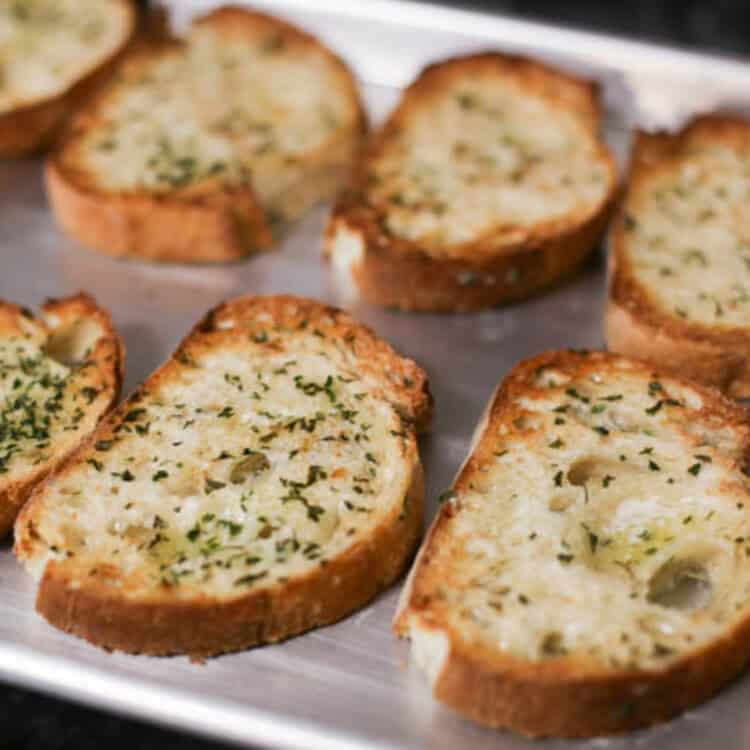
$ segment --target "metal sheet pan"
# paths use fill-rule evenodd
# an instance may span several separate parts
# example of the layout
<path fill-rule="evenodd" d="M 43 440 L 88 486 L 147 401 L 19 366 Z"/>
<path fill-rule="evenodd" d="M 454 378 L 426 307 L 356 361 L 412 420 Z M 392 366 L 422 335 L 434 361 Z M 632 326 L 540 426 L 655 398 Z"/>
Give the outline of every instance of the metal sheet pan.
<path fill-rule="evenodd" d="M 302 220 L 276 252 L 223 268 L 157 267 L 113 260 L 81 250 L 57 231 L 46 208 L 39 162 L 0 163 L 0 296 L 29 304 L 85 288 L 111 309 L 128 346 L 126 391 L 162 361 L 191 325 L 209 306 L 239 293 L 294 292 L 342 304 L 428 370 L 437 405 L 434 433 L 422 442 L 431 517 L 436 496 L 448 484 L 464 456 L 473 426 L 498 379 L 520 358 L 552 346 L 599 347 L 604 274 L 602 257 L 593 260 L 578 278 L 548 295 L 503 310 L 451 317 L 387 312 L 349 301 L 332 285 L 319 261 L 319 240 L 326 213 L 324 206 Z M 518 737 L 479 729 L 434 703 L 421 677 L 408 665 L 406 644 L 397 642 L 388 632 L 399 586 L 341 623 L 286 642 L 194 665 L 182 658 L 156 659 L 105 653 L 49 627 L 33 611 L 33 584 L 15 563 L 7 543 L 0 547 L 0 674 L 6 679 L 115 711 L 244 744 L 311 750 L 381 750 L 403 748 L 522 750 L 530 745 Z M 692 113 L 717 107 L 742 108 L 750 102 L 750 65 L 521 21 L 392 0 L 256 0 L 255 5 L 276 12 L 320 35 L 354 66 L 375 121 L 396 101 L 400 90 L 425 63 L 449 54 L 491 47 L 539 55 L 602 81 L 607 104 L 606 135 L 622 159 L 632 125 L 670 126 Z M 719 747 L 732 750 L 750 746 L 750 675 L 706 705 L 665 726 L 621 739 L 581 743 L 549 742 L 547 748 L 612 747 L 693 750 Z M 171 4 L 178 24 L 212 3 L 174 0 Z"/>

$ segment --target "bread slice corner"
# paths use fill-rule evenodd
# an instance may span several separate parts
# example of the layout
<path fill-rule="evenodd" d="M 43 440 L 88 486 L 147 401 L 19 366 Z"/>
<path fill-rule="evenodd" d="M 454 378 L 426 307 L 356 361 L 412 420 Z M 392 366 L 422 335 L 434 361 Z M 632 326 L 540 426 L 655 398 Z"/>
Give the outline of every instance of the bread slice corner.
<path fill-rule="evenodd" d="M 519 300 L 572 274 L 592 250 L 605 227 L 617 189 L 616 163 L 599 136 L 601 109 L 596 85 L 534 60 L 497 53 L 486 53 L 445 60 L 427 67 L 405 91 L 396 109 L 370 140 L 356 164 L 353 180 L 338 202 L 328 223 L 324 252 L 344 293 L 380 305 L 408 310 L 459 311 L 485 308 Z"/>
<path fill-rule="evenodd" d="M 609 292 L 604 324 L 605 339 L 610 350 L 650 361 L 672 372 L 718 388 L 738 399 L 750 396 L 750 215 L 747 210 L 748 168 L 750 161 L 750 121 L 732 115 L 705 115 L 694 119 L 678 132 L 637 133 L 634 142 L 627 193 L 613 229 L 610 243 Z"/>
<path fill-rule="evenodd" d="M 82 293 L 75 296 L 46 302 L 41 308 L 41 317 L 35 318 L 29 310 L 7 302 L 0 303 L 0 537 L 9 532 L 17 515 L 33 490 L 95 427 L 117 400 L 123 376 L 124 347 L 113 327 L 109 314 L 99 307 L 91 297 Z"/>
<path fill-rule="evenodd" d="M 3 58 L 0 67 L 0 158 L 21 156 L 49 146 L 57 136 L 65 120 L 100 85 L 108 78 L 136 35 L 138 20 L 137 9 L 131 0 L 107 0 L 100 2 L 69 0 L 34 0 L 33 2 L 7 3 L 0 10 L 0 28 L 3 38 Z"/>
<path fill-rule="evenodd" d="M 499 386 L 476 433 L 474 443 L 419 552 L 394 621 L 395 633 L 411 639 L 411 656 L 427 676 L 438 701 L 488 727 L 511 729 L 529 736 L 584 737 L 613 734 L 664 721 L 712 696 L 745 667 L 750 651 L 750 619 L 746 594 L 750 581 L 750 521 L 746 467 L 750 452 L 748 410 L 711 389 L 672 377 L 641 362 L 605 353 L 549 352 L 518 364 Z"/>
<path fill-rule="evenodd" d="M 217 307 L 196 326 L 171 358 L 128 399 L 35 495 L 16 524 L 16 556 L 40 582 L 36 608 L 52 624 L 106 648 L 158 655 L 185 653 L 198 658 L 282 639 L 339 619 L 366 603 L 401 573 L 419 538 L 422 520 L 422 475 L 415 435 L 429 420 L 431 401 L 424 372 L 343 312 L 308 299 L 281 296 L 240 298 Z"/>
<path fill-rule="evenodd" d="M 227 262 L 270 247 L 284 229 L 319 201 L 332 196 L 347 173 L 367 123 L 352 74 L 342 61 L 315 38 L 280 19 L 237 7 L 222 7 L 196 20 L 182 39 L 166 38 L 141 46 L 119 67 L 117 80 L 99 93 L 79 115 L 46 164 L 47 189 L 55 216 L 63 229 L 86 246 L 108 254 L 165 262 Z"/>

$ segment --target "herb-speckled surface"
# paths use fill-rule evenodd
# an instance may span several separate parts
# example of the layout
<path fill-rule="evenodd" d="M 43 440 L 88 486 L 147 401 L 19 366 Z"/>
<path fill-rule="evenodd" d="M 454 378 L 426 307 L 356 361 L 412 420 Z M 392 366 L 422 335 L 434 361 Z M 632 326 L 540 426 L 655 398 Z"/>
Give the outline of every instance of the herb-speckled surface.
<path fill-rule="evenodd" d="M 0 164 L 0 241 L 7 271 L 0 278 L 0 296 L 33 305 L 46 296 L 60 296 L 82 288 L 91 291 L 112 313 L 129 349 L 126 393 L 160 363 L 203 312 L 222 299 L 246 292 L 291 292 L 343 304 L 403 353 L 416 359 L 429 373 L 437 407 L 434 432 L 421 442 L 427 475 L 428 516 L 465 455 L 470 434 L 493 387 L 518 359 L 553 346 L 600 347 L 600 313 L 604 289 L 604 265 L 597 257 L 576 280 L 545 296 L 503 310 L 454 317 L 398 314 L 349 303 L 331 283 L 319 260 L 319 242 L 326 211 L 323 207 L 297 225 L 277 252 L 226 267 L 158 267 L 115 261 L 81 250 L 56 231 L 45 205 L 39 165 L 30 161 Z M 407 646 L 391 637 L 389 626 L 400 586 L 343 622 L 284 643 L 194 665 L 183 659 L 154 659 L 107 654 L 52 629 L 33 612 L 33 584 L 13 560 L 7 543 L 0 553 L 0 587 L 5 607 L 0 626 L 0 670 L 7 679 L 33 685 L 93 704 L 229 740 L 267 746 L 311 748 L 486 748 L 512 750 L 529 747 L 525 740 L 476 728 L 434 703 L 421 677 L 407 663 Z M 626 128 L 635 121 L 667 125 L 695 111 L 723 103 L 742 104 L 750 71 L 738 64 L 720 62 L 505 20 L 427 8 L 372 0 L 342 5 L 304 0 L 265 1 L 255 4 L 271 8 L 319 34 L 351 62 L 363 81 L 371 113 L 378 120 L 396 100 L 399 89 L 427 60 L 489 46 L 537 53 L 554 61 L 568 61 L 576 72 L 588 71 L 607 83 L 607 135 L 621 157 L 627 147 Z M 742 748 L 750 726 L 743 718 L 750 684 L 745 680 L 728 689 L 715 701 L 664 727 L 612 742 L 603 740 L 586 745 L 547 743 L 546 747 L 679 748 Z M 182 3 L 179 8 L 205 7 L 210 3 Z"/>

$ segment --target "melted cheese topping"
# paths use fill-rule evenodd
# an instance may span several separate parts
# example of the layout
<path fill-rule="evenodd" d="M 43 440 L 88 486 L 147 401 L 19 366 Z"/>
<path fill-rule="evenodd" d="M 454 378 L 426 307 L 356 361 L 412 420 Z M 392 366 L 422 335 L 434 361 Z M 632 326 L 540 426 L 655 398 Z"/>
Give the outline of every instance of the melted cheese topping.
<path fill-rule="evenodd" d="M 727 327 L 750 325 L 750 153 L 719 144 L 695 147 L 674 167 L 649 176 L 630 200 L 627 207 L 625 251 L 636 276 L 646 287 L 655 303 L 666 312 L 686 320 Z"/>
<path fill-rule="evenodd" d="M 132 69 L 100 113 L 105 123 L 85 136 L 83 151 L 85 164 L 103 187 L 112 190 L 170 191 L 212 179 L 231 186 L 251 182 L 263 205 L 271 208 L 283 198 L 283 193 L 303 177 L 303 162 L 344 130 L 354 127 L 356 115 L 349 94 L 340 84 L 340 74 L 321 50 L 305 47 L 300 51 L 274 31 L 242 39 L 198 25 L 182 52 L 170 52 Z"/>
<path fill-rule="evenodd" d="M 48 338 L 41 328 L 28 321 L 28 333 L 5 337 L 0 340 L 0 480 L 14 480 L 66 451 L 94 426 L 101 411 L 96 402 L 100 399 L 109 400 L 101 392 L 101 386 L 93 387 L 98 375 L 93 367 L 79 364 L 67 366 L 46 354 Z"/>
<path fill-rule="evenodd" d="M 110 0 L 4 0 L 0 5 L 0 112 L 8 111 L 35 101 L 59 94 L 81 78 L 117 50 L 131 29 L 131 13 L 123 4 Z"/>
<path fill-rule="evenodd" d="M 611 181 L 607 166 L 602 160 L 596 138 L 576 116 L 522 90 L 514 82 L 494 79 L 457 81 L 440 93 L 413 107 L 398 134 L 389 139 L 371 165 L 369 201 L 386 207 L 386 225 L 393 234 L 420 243 L 435 254 L 444 254 L 450 246 L 482 238 L 494 243 L 517 240 L 517 230 L 564 218 L 573 212 L 593 213 L 608 193 Z"/>
<path fill-rule="evenodd" d="M 373 385 L 354 372 L 336 366 L 322 346 L 285 352 L 243 342 L 241 350 L 225 348 L 186 359 L 181 367 L 127 413 L 113 440 L 100 441 L 81 464 L 50 487 L 45 501 L 54 509 L 42 514 L 37 531 L 47 546 L 31 564 L 40 573 L 48 556 L 69 557 L 83 576 L 100 575 L 134 594 L 168 585 L 179 597 L 199 590 L 221 595 L 240 595 L 252 586 L 276 582 L 321 565 L 358 540 L 404 500 L 410 477 L 404 466 L 400 421 L 389 404 L 373 393 Z"/>
<path fill-rule="evenodd" d="M 729 430 L 701 428 L 699 396 L 668 381 L 648 383 L 624 370 L 614 383 L 600 376 L 578 377 L 550 370 L 537 375 L 544 391 L 515 403 L 522 411 L 511 427 L 487 438 L 498 444 L 493 456 L 473 475 L 471 486 L 452 500 L 460 510 L 435 548 L 443 578 L 435 593 L 446 618 L 461 632 L 512 655 L 533 661 L 565 656 L 580 657 L 613 668 L 657 666 L 726 632 L 727 623 L 745 611 L 750 593 L 750 523 L 745 505 L 748 489 Z"/>

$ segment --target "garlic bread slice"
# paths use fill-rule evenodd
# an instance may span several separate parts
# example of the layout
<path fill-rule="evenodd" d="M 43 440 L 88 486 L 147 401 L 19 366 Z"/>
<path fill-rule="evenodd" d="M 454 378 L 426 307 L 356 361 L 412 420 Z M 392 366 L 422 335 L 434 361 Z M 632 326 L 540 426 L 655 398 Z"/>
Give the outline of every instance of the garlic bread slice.
<path fill-rule="evenodd" d="M 329 222 L 325 251 L 337 273 L 370 303 L 416 310 L 457 311 L 484 308 L 521 299 L 573 273 L 593 248 L 607 221 L 617 184 L 615 161 L 599 136 L 601 108 L 595 85 L 532 60 L 495 53 L 446 60 L 427 67 L 406 91 L 394 112 L 371 140 L 356 165 L 352 186 L 341 198 Z"/>
<path fill-rule="evenodd" d="M 310 300 L 284 296 L 239 298 L 215 309 L 190 334 L 175 353 L 36 494 L 16 525 L 16 555 L 40 582 L 36 609 L 53 624 L 106 648 L 153 654 L 187 653 L 197 658 L 277 640 L 338 619 L 366 603 L 400 574 L 418 540 L 422 516 L 422 475 L 415 434 L 428 421 L 431 402 L 423 372 L 346 314 Z"/>
<path fill-rule="evenodd" d="M 64 120 L 95 86 L 107 76 L 135 34 L 137 22 L 135 6 L 128 0 L 8 0 L 0 4 L 0 157 L 18 156 L 47 145 Z"/>
<path fill-rule="evenodd" d="M 398 634 L 411 638 L 413 657 L 430 679 L 435 698 L 480 723 L 536 736 L 587 736 L 611 734 L 662 721 L 706 699 L 741 671 L 750 657 L 750 480 L 745 472 L 750 454 L 748 411 L 712 390 L 655 371 L 647 364 L 605 353 L 550 352 L 520 363 L 502 382 L 476 432 L 475 442 L 420 551 L 394 624 Z"/>
<path fill-rule="evenodd" d="M 611 350 L 649 360 L 673 372 L 719 388 L 738 399 L 750 396 L 750 140 L 750 121 L 736 117 L 718 115 L 698 117 L 677 133 L 638 134 L 634 145 L 628 192 L 613 232 L 610 260 L 610 285 L 604 335 Z"/>
<path fill-rule="evenodd" d="M 364 126 L 364 117 L 353 76 L 342 62 L 314 38 L 276 18 L 238 8 L 221 8 L 195 21 L 184 39 L 143 46 L 118 69 L 118 78 L 83 110 L 47 165 L 47 188 L 59 225 L 86 246 L 113 255 L 127 255 L 155 261 L 210 262 L 234 260 L 271 245 L 274 231 L 299 217 L 316 202 L 333 194 L 349 168 Z"/>
<path fill-rule="evenodd" d="M 7 302 L 0 302 L 0 536 L 6 535 L 33 489 L 89 434 L 117 400 L 122 380 L 124 349 L 107 313 L 85 294 L 64 299 L 47 301 L 41 308 L 41 316 L 37 318 L 28 310 Z"/>

